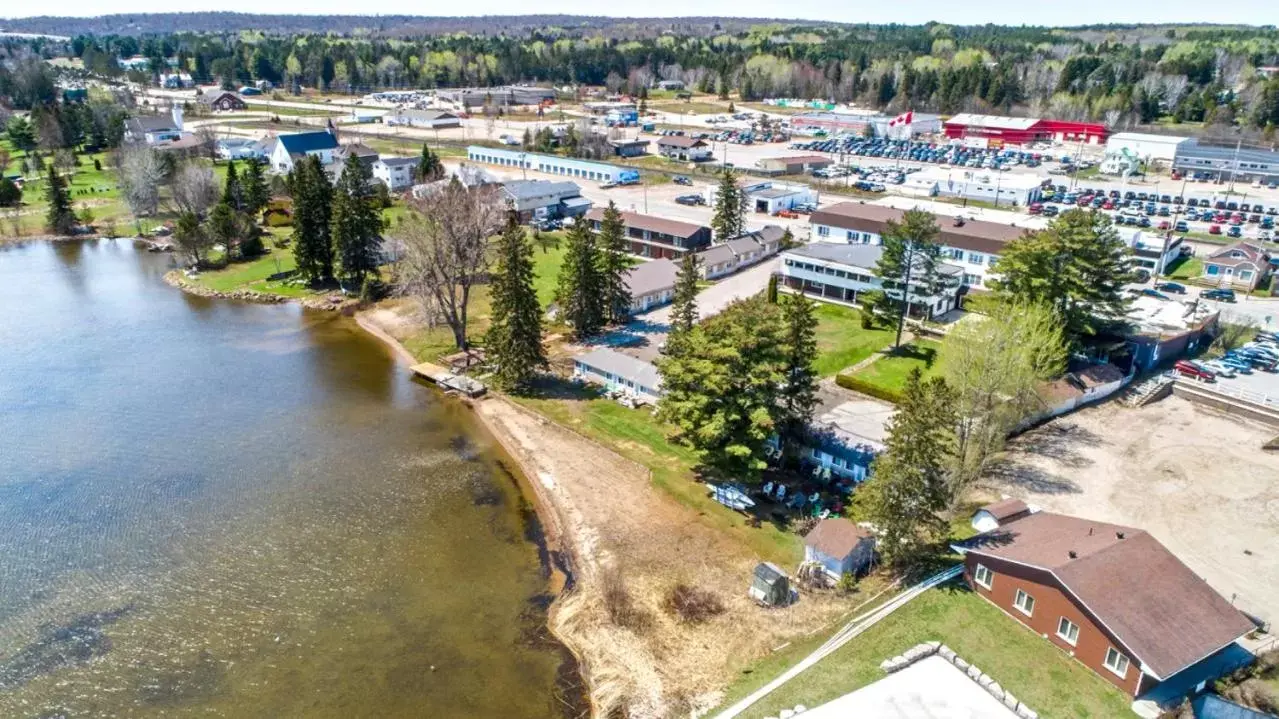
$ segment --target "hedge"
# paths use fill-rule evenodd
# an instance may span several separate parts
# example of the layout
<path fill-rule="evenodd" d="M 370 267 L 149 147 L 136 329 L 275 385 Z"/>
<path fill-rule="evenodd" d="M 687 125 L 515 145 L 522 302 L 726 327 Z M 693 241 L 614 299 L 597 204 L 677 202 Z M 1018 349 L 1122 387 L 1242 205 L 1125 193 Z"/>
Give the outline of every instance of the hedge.
<path fill-rule="evenodd" d="M 835 379 L 838 386 L 896 404 L 903 400 L 903 394 L 897 391 L 867 382 L 849 374 L 838 374 Z"/>

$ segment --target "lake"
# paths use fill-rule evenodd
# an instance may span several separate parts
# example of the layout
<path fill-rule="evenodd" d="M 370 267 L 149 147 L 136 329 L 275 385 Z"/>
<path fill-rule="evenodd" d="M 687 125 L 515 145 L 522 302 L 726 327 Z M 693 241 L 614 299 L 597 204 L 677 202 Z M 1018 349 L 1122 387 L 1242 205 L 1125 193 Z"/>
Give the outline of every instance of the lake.
<path fill-rule="evenodd" d="M 119 240 L 0 247 L 0 717 L 214 716 L 237 717 L 563 717 L 578 708 L 572 659 L 545 631 L 549 568 L 536 519 L 502 456 L 462 407 L 424 387 L 349 318 L 287 305 L 259 305 L 191 297 L 162 283 L 172 260 Z"/>

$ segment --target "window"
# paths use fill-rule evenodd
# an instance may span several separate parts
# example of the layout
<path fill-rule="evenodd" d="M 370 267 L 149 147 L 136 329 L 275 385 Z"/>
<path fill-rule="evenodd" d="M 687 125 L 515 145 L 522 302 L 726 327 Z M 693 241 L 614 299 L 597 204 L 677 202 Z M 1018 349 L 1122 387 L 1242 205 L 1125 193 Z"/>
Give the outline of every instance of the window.
<path fill-rule="evenodd" d="M 963 283 L 966 285 L 978 285 L 980 281 L 979 276 L 972 274 L 964 274 L 963 279 Z"/>
<path fill-rule="evenodd" d="M 1076 645 L 1079 634 L 1079 627 L 1064 616 L 1059 619 L 1059 624 L 1057 630 L 1057 635 L 1072 646 Z"/>
<path fill-rule="evenodd" d="M 978 584 L 987 589 L 991 589 L 993 581 L 993 573 L 987 566 L 978 563 L 974 572 L 974 581 Z"/>
<path fill-rule="evenodd" d="M 830 232 L 830 226 L 819 225 L 817 228 L 817 234 L 824 237 L 829 236 Z"/>
<path fill-rule="evenodd" d="M 1104 663 L 1107 668 L 1121 678 L 1125 677 L 1129 666 L 1129 661 L 1127 657 L 1112 647 L 1108 648 Z"/>
<path fill-rule="evenodd" d="M 846 231 L 846 238 L 849 243 L 856 241 L 858 237 L 858 233 L 851 231 Z"/>
<path fill-rule="evenodd" d="M 1015 597 L 1014 606 L 1027 616 L 1033 616 L 1034 605 L 1035 601 L 1033 597 L 1022 590 L 1018 589 Z"/>
<path fill-rule="evenodd" d="M 979 253 L 969 253 L 967 258 L 969 263 L 981 265 L 983 261 L 983 255 Z"/>

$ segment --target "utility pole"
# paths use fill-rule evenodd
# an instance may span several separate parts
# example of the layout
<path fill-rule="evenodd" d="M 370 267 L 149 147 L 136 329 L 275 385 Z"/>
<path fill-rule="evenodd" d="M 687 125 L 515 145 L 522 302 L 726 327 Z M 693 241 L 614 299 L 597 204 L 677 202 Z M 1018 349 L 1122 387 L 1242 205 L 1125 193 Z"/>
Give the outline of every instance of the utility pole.
<path fill-rule="evenodd" d="M 1235 151 L 1234 151 L 1231 163 L 1230 172 L 1230 176 L 1227 193 L 1232 193 L 1234 189 L 1235 176 L 1238 165 L 1238 160 L 1241 144 L 1241 140 L 1237 139 Z"/>

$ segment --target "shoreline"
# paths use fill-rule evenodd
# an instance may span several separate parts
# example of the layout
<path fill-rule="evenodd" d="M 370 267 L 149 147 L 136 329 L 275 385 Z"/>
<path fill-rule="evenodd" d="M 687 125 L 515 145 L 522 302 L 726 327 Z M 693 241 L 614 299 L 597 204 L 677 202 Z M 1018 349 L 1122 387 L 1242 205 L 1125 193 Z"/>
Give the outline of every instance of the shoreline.
<path fill-rule="evenodd" d="M 236 300 L 261 304 L 280 304 L 295 303 L 307 309 L 323 311 L 345 311 L 359 306 L 359 300 L 341 297 L 340 295 L 329 295 L 300 298 L 290 297 L 246 289 L 227 291 L 215 290 L 192 282 L 184 276 L 181 270 L 174 269 L 165 273 L 163 277 L 164 282 L 190 295 L 213 299 Z"/>
<path fill-rule="evenodd" d="M 464 402 L 472 411 L 471 415 L 510 460 L 518 471 L 515 478 L 522 494 L 531 506 L 541 529 L 541 548 L 553 556 L 558 555 L 567 566 L 551 561 L 548 588 L 555 597 L 546 611 L 546 628 L 574 660 L 573 671 L 584 690 L 583 697 L 592 717 L 599 715 L 592 697 L 592 674 L 580 646 L 566 622 L 562 621 L 562 609 L 565 603 L 590 580 L 574 569 L 580 564 L 579 546 L 566 535 L 560 507 L 538 479 L 538 470 L 528 462 L 524 455 L 488 412 L 482 410 L 477 404 L 500 403 L 508 407 L 513 407 L 509 400 L 490 389 L 489 395 L 482 399 Z M 359 310 L 350 315 L 360 328 L 385 345 L 401 364 L 407 367 L 417 363 L 418 359 L 374 319 L 368 310 Z"/>

